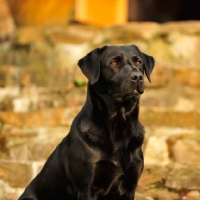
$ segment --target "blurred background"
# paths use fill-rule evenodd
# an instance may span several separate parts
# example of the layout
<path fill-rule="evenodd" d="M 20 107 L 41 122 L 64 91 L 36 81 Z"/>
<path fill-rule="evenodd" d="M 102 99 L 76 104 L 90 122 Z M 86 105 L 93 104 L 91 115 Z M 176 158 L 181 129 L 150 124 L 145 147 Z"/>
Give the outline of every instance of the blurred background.
<path fill-rule="evenodd" d="M 141 98 L 140 120 L 146 130 L 146 138 L 143 146 L 145 161 L 145 168 L 139 183 L 137 190 L 136 200 L 200 200 L 200 50 L 200 0 L 170 0 L 166 1 L 158 0 L 77 0 L 0 0 L 0 200 L 16 200 L 30 181 L 40 170 L 48 156 L 68 132 L 72 121 L 85 102 L 87 80 L 80 71 L 77 65 L 77 61 L 92 49 L 108 44 L 116 45 L 136 44 L 140 50 L 154 57 L 156 61 L 156 65 L 151 77 L 151 85 L 146 79 L 146 89 Z"/>

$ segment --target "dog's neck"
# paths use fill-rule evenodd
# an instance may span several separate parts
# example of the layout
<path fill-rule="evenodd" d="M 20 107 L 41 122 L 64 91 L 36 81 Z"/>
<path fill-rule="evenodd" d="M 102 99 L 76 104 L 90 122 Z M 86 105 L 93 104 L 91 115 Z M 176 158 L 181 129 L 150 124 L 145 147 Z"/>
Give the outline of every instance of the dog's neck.
<path fill-rule="evenodd" d="M 102 111 L 105 117 L 105 113 L 108 118 L 113 119 L 118 116 L 121 115 L 124 120 L 126 120 L 128 116 L 132 116 L 136 119 L 138 119 L 139 111 L 139 98 L 137 99 L 132 98 L 128 100 L 118 102 L 112 95 L 108 94 L 102 94 L 97 92 L 89 83 L 88 86 L 88 97 L 93 106 L 99 113 L 99 115 Z"/>
<path fill-rule="evenodd" d="M 92 108 L 89 113 L 88 110 L 84 110 L 89 114 L 89 122 L 91 117 L 92 124 L 88 125 L 87 130 L 95 130 L 92 135 L 99 138 L 98 133 L 101 135 L 105 134 L 110 137 L 110 142 L 114 145 L 113 147 L 116 151 L 121 148 L 123 149 L 127 148 L 131 137 L 137 138 L 141 138 L 143 142 L 142 134 L 136 135 L 134 130 L 140 128 L 139 123 L 138 117 L 139 113 L 139 100 L 135 101 L 131 99 L 126 102 L 117 102 L 111 95 L 107 94 L 100 94 L 96 91 L 95 91 L 93 87 L 89 85 L 88 87 L 87 104 L 90 104 L 90 106 L 85 106 L 85 108 Z"/>

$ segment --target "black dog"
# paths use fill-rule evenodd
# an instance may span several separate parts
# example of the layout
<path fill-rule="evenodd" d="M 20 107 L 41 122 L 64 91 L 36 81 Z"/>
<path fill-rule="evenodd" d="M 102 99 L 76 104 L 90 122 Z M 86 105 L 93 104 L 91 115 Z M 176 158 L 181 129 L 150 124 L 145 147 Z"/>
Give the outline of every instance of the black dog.
<path fill-rule="evenodd" d="M 132 45 L 128 46 L 106 46 L 93 50 L 79 61 L 78 64 L 82 71 L 89 80 L 87 97 L 86 102 L 82 109 L 73 122 L 69 133 L 57 147 L 48 159 L 42 170 L 26 189 L 18 200 L 101 200 L 133 200 L 136 186 L 143 169 L 143 156 L 141 148 L 144 137 L 144 130 L 138 119 L 139 109 L 139 99 L 144 90 L 144 85 L 143 74 L 145 73 L 150 82 L 150 74 L 154 66 L 154 60 L 152 57 L 140 52 L 136 46 Z"/>

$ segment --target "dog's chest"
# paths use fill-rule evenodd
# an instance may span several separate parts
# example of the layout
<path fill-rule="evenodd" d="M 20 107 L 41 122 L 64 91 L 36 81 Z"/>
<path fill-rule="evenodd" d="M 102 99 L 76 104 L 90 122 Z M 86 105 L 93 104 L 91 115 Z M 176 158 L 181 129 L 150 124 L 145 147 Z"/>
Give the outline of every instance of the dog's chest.
<path fill-rule="evenodd" d="M 96 163 L 94 174 L 93 185 L 92 183 L 92 188 L 95 188 L 96 192 L 101 194 L 102 195 L 107 195 L 111 193 L 115 192 L 119 195 L 121 195 L 127 192 L 127 184 L 129 184 L 129 188 L 133 188 L 136 183 L 135 178 L 135 174 L 137 174 L 134 164 L 134 162 L 138 162 L 134 160 L 134 155 L 131 153 L 124 153 L 124 155 L 121 151 L 121 155 L 116 155 L 110 160 L 100 160 L 100 161 Z"/>
<path fill-rule="evenodd" d="M 111 122 L 107 123 L 106 126 L 94 130 L 96 134 L 98 129 L 98 137 L 102 136 L 101 139 L 102 149 L 98 144 L 98 148 L 100 155 L 101 159 L 95 164 L 94 172 L 94 176 L 92 186 L 94 190 L 103 195 L 116 191 L 121 195 L 127 192 L 127 184 L 129 185 L 128 188 L 133 188 L 137 181 L 136 181 L 135 177 L 137 177 L 138 171 L 137 173 L 138 168 L 136 168 L 137 164 L 142 165 L 142 161 L 141 154 L 138 153 L 142 144 L 143 140 L 143 130 L 140 124 L 132 121 L 127 121 L 116 118 Z"/>

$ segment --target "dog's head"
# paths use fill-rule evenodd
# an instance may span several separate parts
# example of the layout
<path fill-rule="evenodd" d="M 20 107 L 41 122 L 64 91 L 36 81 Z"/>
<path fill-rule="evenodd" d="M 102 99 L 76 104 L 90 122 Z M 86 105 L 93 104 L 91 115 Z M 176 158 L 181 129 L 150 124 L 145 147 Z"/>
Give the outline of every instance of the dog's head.
<path fill-rule="evenodd" d="M 133 97 L 138 96 L 143 93 L 144 89 L 144 80 L 143 75 L 145 73 L 150 83 L 150 75 L 154 67 L 154 59 L 150 56 L 143 53 L 134 45 L 130 45 L 128 46 L 103 46 L 105 47 L 95 49 L 79 60 L 78 64 L 81 69 L 83 73 L 88 79 L 90 84 L 96 88 L 99 93 L 104 94 L 109 94 L 113 96 L 117 101 L 122 101 Z"/>

